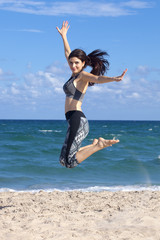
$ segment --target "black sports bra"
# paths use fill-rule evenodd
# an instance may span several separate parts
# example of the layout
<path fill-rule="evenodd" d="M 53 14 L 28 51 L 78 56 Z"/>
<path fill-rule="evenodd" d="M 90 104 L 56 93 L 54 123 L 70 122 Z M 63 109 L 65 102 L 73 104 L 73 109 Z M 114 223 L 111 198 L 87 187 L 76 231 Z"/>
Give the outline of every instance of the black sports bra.
<path fill-rule="evenodd" d="M 82 101 L 84 97 L 84 93 L 80 92 L 74 85 L 74 83 L 73 83 L 76 78 L 77 78 L 79 74 L 75 76 L 73 76 L 63 85 L 63 89 L 67 97 L 72 98 L 74 99 L 82 102 Z"/>

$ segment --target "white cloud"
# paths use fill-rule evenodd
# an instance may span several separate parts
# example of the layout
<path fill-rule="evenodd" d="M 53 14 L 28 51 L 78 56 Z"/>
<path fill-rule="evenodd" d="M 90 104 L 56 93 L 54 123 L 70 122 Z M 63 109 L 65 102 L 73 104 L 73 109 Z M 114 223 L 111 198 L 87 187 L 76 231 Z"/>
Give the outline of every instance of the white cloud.
<path fill-rule="evenodd" d="M 124 78 L 121 82 L 117 82 L 105 84 L 104 83 L 102 88 L 97 85 L 95 85 L 93 90 L 89 90 L 89 94 L 87 94 L 88 100 L 92 99 L 94 98 L 96 92 L 96 96 L 103 105 L 105 104 L 109 105 L 116 104 L 122 104 L 134 106 L 136 105 L 139 106 L 144 105 L 149 107 L 150 106 L 154 106 L 159 103 L 160 99 L 160 81 L 158 81 L 158 74 L 156 79 L 153 73 L 159 70 L 158 69 L 152 70 L 154 69 L 147 67 L 149 66 L 141 67 L 139 65 L 131 75 L 128 71 Z M 137 78 L 137 69 L 141 69 L 142 73 L 147 71 L 147 69 L 152 69 L 149 76 L 143 78 L 139 76 Z"/>
<path fill-rule="evenodd" d="M 25 106 L 34 106 L 35 111 L 40 106 L 46 106 L 51 108 L 59 106 L 56 104 L 63 104 L 65 96 L 62 88 L 64 83 L 67 79 L 66 73 L 68 70 L 65 65 L 54 64 L 46 68 L 44 71 L 40 70 L 34 73 L 34 72 L 25 74 L 22 79 L 11 81 L 0 81 L 0 101 L 1 107 L 5 102 L 6 106 L 16 105 L 20 105 L 25 108 Z M 137 68 L 135 72 L 130 75 L 129 70 L 122 82 L 117 82 L 100 85 L 96 85 L 88 89 L 85 99 L 91 106 L 94 101 L 95 107 L 100 106 L 105 108 L 111 106 L 117 105 L 118 106 L 123 105 L 124 107 L 128 106 L 137 106 L 137 108 L 140 106 L 152 107 L 153 106 L 158 106 L 160 101 L 160 82 L 154 78 L 151 73 L 147 78 L 143 77 L 143 78 L 136 75 Z M 7 72 L 5 77 L 5 73 L 2 68 L 0 71 L 5 79 L 8 77 Z"/>
<path fill-rule="evenodd" d="M 28 95 L 29 96 L 33 98 L 44 98 L 53 97 L 54 94 L 60 93 L 60 91 L 56 90 L 62 88 L 63 82 L 61 77 L 60 76 L 60 75 L 55 76 L 50 72 L 43 71 L 39 71 L 35 73 L 29 73 L 24 76 L 25 82 L 23 88 L 23 89 Z"/>
<path fill-rule="evenodd" d="M 146 65 L 139 65 L 136 69 L 136 73 L 142 76 L 146 76 L 152 73 L 158 73 L 159 75 L 160 71 L 160 68 L 156 68 L 150 67 Z"/>
<path fill-rule="evenodd" d="M 58 93 L 62 94 L 63 93 L 63 89 L 59 87 L 55 87 L 55 89 L 54 89 L 56 93 Z"/>
<path fill-rule="evenodd" d="M 125 76 L 122 81 L 123 82 L 121 82 L 124 87 L 127 87 L 131 82 L 131 77 L 129 75 L 125 75 Z"/>
<path fill-rule="evenodd" d="M 100 93 L 104 91 L 105 90 L 101 87 L 97 85 L 93 85 L 95 86 L 89 87 L 89 91 L 92 92 L 100 92 Z"/>
<path fill-rule="evenodd" d="M 14 95 L 16 95 L 20 93 L 20 92 L 14 83 L 11 87 L 11 93 Z"/>
<path fill-rule="evenodd" d="M 153 6 L 153 2 L 147 1 L 136 1 L 132 0 L 134 1 L 128 1 L 121 4 L 124 6 L 125 6 L 137 9 L 146 8 L 154 7 Z"/>
<path fill-rule="evenodd" d="M 150 71 L 149 67 L 147 66 L 141 65 L 139 66 L 138 66 L 136 70 L 138 74 L 145 75 L 147 75 Z"/>
<path fill-rule="evenodd" d="M 6 72 L 1 68 L 0 69 L 0 79 L 1 83 L 3 81 L 12 81 L 15 77 L 15 75 L 11 72 L 10 71 Z"/>
<path fill-rule="evenodd" d="M 1 81 L 0 84 L 0 99 L 1 103 L 4 102 L 11 104 L 23 104 L 21 105 L 27 104 L 38 103 L 42 101 L 49 101 L 55 97 L 59 95 L 62 95 L 63 89 L 62 91 L 62 87 L 64 83 L 64 72 L 66 75 L 66 67 L 60 65 L 59 68 L 55 65 L 52 66 L 54 67 L 50 66 L 50 70 L 55 70 L 54 71 L 54 73 L 51 71 L 50 72 L 48 66 L 45 71 L 41 71 L 41 70 L 34 73 L 29 73 L 25 74 L 21 80 L 22 81 Z M 1 70 L 0 68 L 0 77 L 2 74 L 3 78 L 3 79 L 8 78 L 8 73 L 4 73 L 2 68 Z M 59 69 L 63 69 L 63 71 L 61 70 Z"/>
<path fill-rule="evenodd" d="M 20 29 L 15 31 L 24 32 L 38 33 L 43 33 L 43 31 L 36 29 Z"/>
<path fill-rule="evenodd" d="M 18 0 L 20 1 L 12 0 L 1 0 L 0 3 L 0 9 L 10 11 L 24 13 L 40 15 L 56 16 L 67 15 L 74 15 L 97 16 L 102 16 L 109 17 L 107 16 L 116 17 L 128 15 L 135 14 L 137 9 L 148 8 L 149 8 L 153 7 L 152 3 L 147 1 L 132 1 L 122 2 L 124 1 L 117 3 L 116 1 L 114 2 L 107 2 L 107 3 L 103 1 L 89 1 L 91 0 L 86 1 L 82 0 L 74 2 L 70 1 L 65 2 L 57 1 L 40 1 Z"/>
<path fill-rule="evenodd" d="M 64 71 L 61 67 L 60 69 L 57 65 L 59 64 L 54 65 L 56 64 L 51 64 L 53 65 L 48 66 L 46 69 L 47 72 L 55 74 L 63 74 L 64 72 Z M 68 66 L 69 65 L 65 66 L 68 67 Z"/>
<path fill-rule="evenodd" d="M 22 32 L 35 33 L 45 33 L 41 30 L 37 29 L 7 29 L 4 31 L 11 32 Z"/>
<path fill-rule="evenodd" d="M 134 92 L 130 95 L 127 95 L 127 98 L 139 99 L 140 98 L 140 94 L 136 92 Z"/>

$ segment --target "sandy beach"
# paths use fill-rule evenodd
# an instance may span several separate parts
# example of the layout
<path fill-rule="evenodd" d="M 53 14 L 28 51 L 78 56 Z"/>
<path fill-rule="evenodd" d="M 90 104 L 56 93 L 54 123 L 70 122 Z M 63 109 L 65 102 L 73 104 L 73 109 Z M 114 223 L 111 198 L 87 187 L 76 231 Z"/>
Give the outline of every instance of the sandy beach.
<path fill-rule="evenodd" d="M 0 193 L 0 240 L 49 240 L 53 239 L 60 240 L 68 240 L 72 239 L 79 240 L 105 240 L 114 240 L 118 239 L 129 240 L 160 240 L 160 192 L 145 191 L 137 192 L 85 192 L 60 192 L 56 191 L 52 192 L 45 192 L 41 191 L 36 193 L 6 192 Z"/>

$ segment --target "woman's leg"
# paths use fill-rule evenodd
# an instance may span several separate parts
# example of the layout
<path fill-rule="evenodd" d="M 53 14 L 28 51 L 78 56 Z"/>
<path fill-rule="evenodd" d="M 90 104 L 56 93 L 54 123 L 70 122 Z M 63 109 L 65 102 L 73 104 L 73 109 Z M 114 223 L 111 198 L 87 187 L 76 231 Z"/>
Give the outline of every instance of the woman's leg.
<path fill-rule="evenodd" d="M 81 143 L 83 140 L 87 135 L 89 130 L 88 123 L 87 119 L 85 117 L 82 112 L 78 111 L 73 111 L 71 116 L 69 119 L 69 125 L 67 133 L 65 142 L 62 149 L 60 157 L 60 161 L 62 165 L 67 167 L 68 168 L 72 168 L 76 166 L 94 153 L 102 149 L 113 145 L 119 142 L 119 140 L 106 140 L 102 138 L 96 139 L 94 139 L 93 143 L 84 147 L 80 148 Z"/>
<path fill-rule="evenodd" d="M 98 139 L 94 139 L 92 143 L 92 144 L 85 146 L 80 148 L 78 152 L 85 149 L 90 147 L 96 145 L 98 141 Z"/>
<path fill-rule="evenodd" d="M 98 151 L 103 149 L 104 148 L 111 146 L 114 144 L 115 144 L 119 142 L 119 140 L 106 140 L 102 138 L 100 138 L 96 141 L 98 142 L 95 144 L 91 143 L 93 144 L 86 146 L 82 148 L 80 148 L 80 149 L 76 154 L 76 158 L 78 162 L 79 163 L 80 163 L 90 156 L 94 153 Z"/>
<path fill-rule="evenodd" d="M 89 131 L 88 121 L 87 120 L 84 114 L 80 111 L 71 111 L 67 113 L 66 116 L 68 123 L 68 128 L 65 141 L 62 148 L 60 156 L 60 163 L 64 166 L 68 168 L 72 168 L 78 165 L 79 164 L 76 158 L 76 154 L 80 148 L 81 143 L 83 140 L 87 135 Z"/>

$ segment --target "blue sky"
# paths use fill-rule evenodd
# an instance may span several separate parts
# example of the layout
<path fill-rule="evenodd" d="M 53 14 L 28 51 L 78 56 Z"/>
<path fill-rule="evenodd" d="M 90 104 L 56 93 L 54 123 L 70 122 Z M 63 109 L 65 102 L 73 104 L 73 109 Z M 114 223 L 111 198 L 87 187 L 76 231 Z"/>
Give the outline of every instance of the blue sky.
<path fill-rule="evenodd" d="M 160 9 L 160 5 L 159 0 L 142 1 L 122 0 L 102 0 L 98 1 L 92 0 L 85 1 L 81 0 L 77 1 L 17 0 L 0 0 L 0 100 L 0 119 L 64 119 L 64 102 L 65 98 L 62 88 L 63 84 L 67 81 L 71 74 L 65 60 L 62 41 L 56 29 L 56 26 L 61 27 L 63 20 L 68 20 L 70 25 L 68 35 L 68 39 L 72 50 L 76 48 L 81 48 L 88 53 L 95 49 L 101 49 L 107 51 L 109 55 L 110 68 L 106 75 L 111 76 L 115 76 L 120 75 L 125 68 L 129 68 L 123 82 L 115 82 L 101 85 L 97 85 L 88 89 L 83 104 L 82 108 L 88 119 L 123 120 L 160 120 L 160 113 L 159 109 L 160 103 L 160 35 L 159 27 L 160 19 L 159 15 Z"/>

